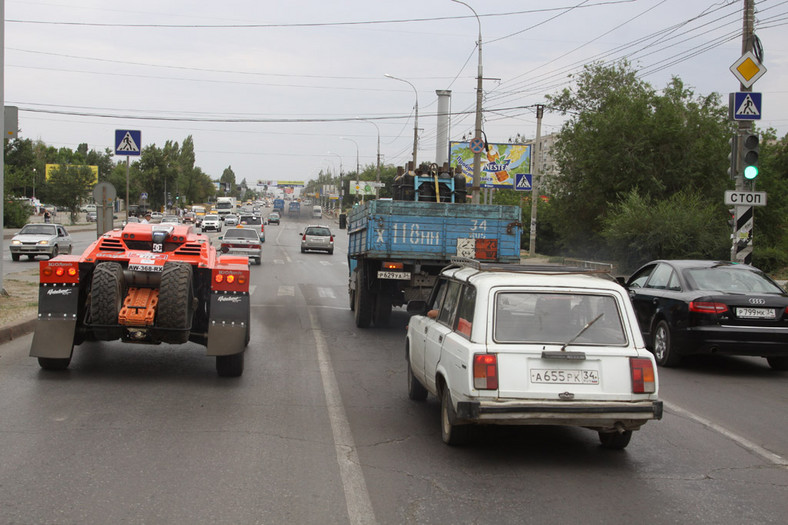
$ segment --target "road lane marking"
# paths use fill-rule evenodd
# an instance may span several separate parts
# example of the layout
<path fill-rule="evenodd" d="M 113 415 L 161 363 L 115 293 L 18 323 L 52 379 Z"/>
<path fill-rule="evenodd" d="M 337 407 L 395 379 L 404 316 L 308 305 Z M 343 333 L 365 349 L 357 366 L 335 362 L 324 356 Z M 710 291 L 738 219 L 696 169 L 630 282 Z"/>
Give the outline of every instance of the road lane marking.
<path fill-rule="evenodd" d="M 317 287 L 317 289 L 319 297 L 324 298 L 329 298 L 333 299 L 337 297 L 336 296 L 334 290 L 330 288 L 322 287 Z"/>
<path fill-rule="evenodd" d="M 345 496 L 349 520 L 351 524 L 371 524 L 376 522 L 374 513 L 349 423 L 346 416 L 329 352 L 314 310 L 310 306 L 308 310 L 311 326 L 315 340 L 317 354 L 330 423 L 332 428 L 335 449 Z"/>
<path fill-rule="evenodd" d="M 788 461 L 780 456 L 768 450 L 741 436 L 730 431 L 725 428 L 674 404 L 663 400 L 665 408 L 675 413 L 688 418 L 730 439 L 749 451 L 759 456 L 776 465 L 784 467 L 788 467 Z"/>
<path fill-rule="evenodd" d="M 280 296 L 294 296 L 295 294 L 295 287 L 291 285 L 280 285 L 278 288 L 277 295 Z"/>

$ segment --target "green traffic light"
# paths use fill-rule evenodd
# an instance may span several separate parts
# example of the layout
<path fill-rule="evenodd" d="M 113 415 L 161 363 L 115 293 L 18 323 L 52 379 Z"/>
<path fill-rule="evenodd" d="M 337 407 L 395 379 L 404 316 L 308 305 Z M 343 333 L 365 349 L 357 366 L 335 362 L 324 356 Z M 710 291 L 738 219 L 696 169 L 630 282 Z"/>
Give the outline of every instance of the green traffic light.
<path fill-rule="evenodd" d="M 758 175 L 759 171 L 757 166 L 750 165 L 745 167 L 743 172 L 744 176 L 745 179 L 750 180 L 755 179 Z"/>

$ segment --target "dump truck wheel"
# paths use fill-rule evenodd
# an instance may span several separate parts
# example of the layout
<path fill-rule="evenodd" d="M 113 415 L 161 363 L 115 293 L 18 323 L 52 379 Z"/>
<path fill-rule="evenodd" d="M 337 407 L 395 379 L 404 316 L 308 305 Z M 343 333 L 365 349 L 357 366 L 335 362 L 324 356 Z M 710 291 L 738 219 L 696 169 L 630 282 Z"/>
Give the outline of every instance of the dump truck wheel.
<path fill-rule="evenodd" d="M 372 294 L 366 287 L 364 273 L 362 268 L 357 268 L 356 273 L 355 306 L 354 310 L 356 326 L 360 328 L 368 328 L 372 320 L 373 300 Z"/>
<path fill-rule="evenodd" d="M 163 343 L 178 344 L 186 343 L 189 338 L 189 330 L 191 326 L 193 294 L 192 283 L 192 265 L 181 263 L 166 263 L 162 272 L 158 306 L 156 328 L 173 329 L 160 332 L 159 338 Z"/>
<path fill-rule="evenodd" d="M 125 293 L 125 284 L 122 265 L 115 262 L 102 262 L 95 267 L 92 278 L 90 307 L 91 315 L 91 323 L 95 325 L 118 325 L 118 319 Z M 93 330 L 95 338 L 99 340 L 111 340 L 118 339 L 121 335 L 121 327 L 98 327 Z"/>

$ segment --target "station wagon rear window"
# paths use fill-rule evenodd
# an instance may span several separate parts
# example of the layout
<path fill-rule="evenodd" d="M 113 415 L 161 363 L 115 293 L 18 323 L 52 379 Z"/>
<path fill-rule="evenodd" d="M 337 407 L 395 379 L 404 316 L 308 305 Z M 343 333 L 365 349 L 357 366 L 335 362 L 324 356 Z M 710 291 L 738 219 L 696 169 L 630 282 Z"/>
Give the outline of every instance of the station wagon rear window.
<path fill-rule="evenodd" d="M 611 296 L 603 295 L 560 293 L 498 292 L 495 297 L 494 340 L 500 343 L 545 343 L 562 344 L 572 341 L 572 345 L 625 345 L 627 341 L 616 299 Z"/>

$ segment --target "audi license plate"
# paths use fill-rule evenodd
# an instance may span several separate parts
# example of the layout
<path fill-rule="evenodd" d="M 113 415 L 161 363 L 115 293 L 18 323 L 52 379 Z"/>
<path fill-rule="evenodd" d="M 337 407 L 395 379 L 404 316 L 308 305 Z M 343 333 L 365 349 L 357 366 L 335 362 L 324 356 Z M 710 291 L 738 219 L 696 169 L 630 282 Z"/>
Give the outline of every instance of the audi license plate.
<path fill-rule="evenodd" d="M 555 384 L 578 384 L 599 385 L 599 374 L 598 370 L 592 369 L 572 370 L 554 369 L 530 369 L 530 378 L 532 383 Z"/>
<path fill-rule="evenodd" d="M 378 279 L 385 279 L 406 280 L 410 280 L 411 276 L 410 272 L 381 271 L 378 271 L 377 275 Z"/>
<path fill-rule="evenodd" d="M 736 315 L 738 318 L 759 319 L 776 319 L 776 313 L 775 309 L 769 308 L 736 308 Z"/>

